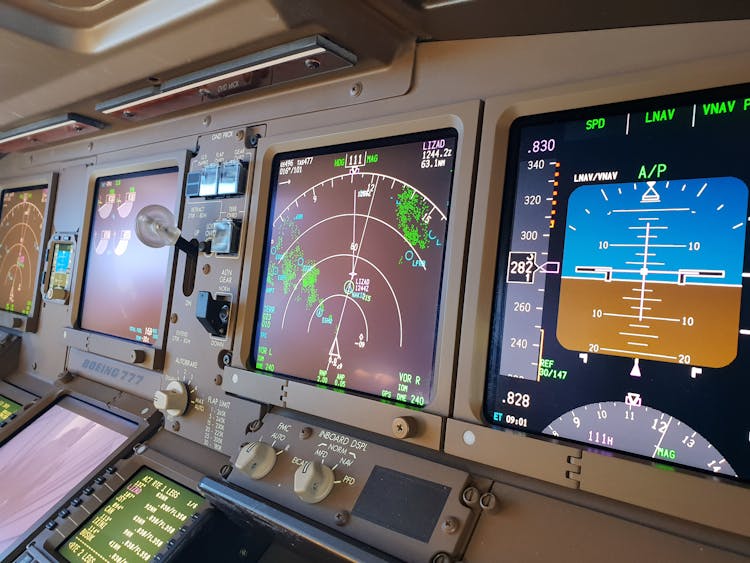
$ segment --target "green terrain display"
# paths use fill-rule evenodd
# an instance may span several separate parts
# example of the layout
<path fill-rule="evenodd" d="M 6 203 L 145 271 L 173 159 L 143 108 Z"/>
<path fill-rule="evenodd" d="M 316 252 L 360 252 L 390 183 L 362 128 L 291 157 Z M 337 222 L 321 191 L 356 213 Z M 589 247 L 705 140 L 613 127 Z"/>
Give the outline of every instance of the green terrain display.
<path fill-rule="evenodd" d="M 253 354 L 253 367 L 258 371 L 300 378 L 335 388 L 346 389 L 421 407 L 429 402 L 433 376 L 445 247 L 457 137 L 455 130 L 441 130 L 405 136 L 280 154 L 274 159 L 274 175 Z"/>
<path fill-rule="evenodd" d="M 201 496 L 147 468 L 143 468 L 122 487 L 80 528 L 64 543 L 58 552 L 70 562 L 94 563 L 105 562 L 128 563 L 142 561 L 151 561 L 154 557 L 196 511 L 203 500 Z"/>

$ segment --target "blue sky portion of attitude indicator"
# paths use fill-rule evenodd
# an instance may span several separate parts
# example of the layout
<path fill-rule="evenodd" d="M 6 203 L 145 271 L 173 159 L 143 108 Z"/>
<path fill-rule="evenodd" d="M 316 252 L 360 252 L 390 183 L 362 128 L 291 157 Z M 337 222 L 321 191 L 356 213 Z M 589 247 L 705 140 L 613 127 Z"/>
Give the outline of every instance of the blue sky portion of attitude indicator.
<path fill-rule="evenodd" d="M 748 190 L 744 182 L 732 177 L 581 186 L 574 191 L 569 200 L 562 273 L 563 277 L 600 278 L 609 276 L 613 279 L 639 281 L 644 277 L 644 267 L 649 281 L 737 285 L 741 284 L 745 239 Z"/>

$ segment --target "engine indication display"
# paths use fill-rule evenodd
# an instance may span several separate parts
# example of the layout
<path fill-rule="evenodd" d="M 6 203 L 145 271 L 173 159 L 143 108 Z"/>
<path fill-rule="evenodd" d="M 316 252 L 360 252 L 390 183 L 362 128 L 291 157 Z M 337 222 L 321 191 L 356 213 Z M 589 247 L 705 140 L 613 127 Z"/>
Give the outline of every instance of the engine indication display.
<path fill-rule="evenodd" d="M 177 167 L 99 178 L 97 182 L 96 198 L 90 233 L 80 319 L 81 328 L 154 346 L 160 345 L 164 339 L 161 330 L 164 323 L 163 308 L 171 270 L 168 247 L 155 249 L 148 247 L 139 241 L 135 233 L 135 221 L 140 210 L 149 205 L 158 204 L 173 210 L 178 206 L 180 190 Z M 58 253 L 55 258 L 54 271 L 64 270 L 71 256 Z"/>
<path fill-rule="evenodd" d="M 485 416 L 491 424 L 572 440 L 596 449 L 608 449 L 744 480 L 750 479 L 750 414 L 742 399 L 750 393 L 748 343 L 750 315 L 745 279 L 750 277 L 747 231 L 749 179 L 741 140 L 750 123 L 750 88 L 734 87 L 522 118 L 513 123 L 504 199 L 485 397 Z"/>
<path fill-rule="evenodd" d="M 45 243 L 42 239 L 45 210 L 48 194 L 47 186 L 42 185 L 26 188 L 4 190 L 2 198 L 2 208 L 0 212 L 0 274 L 3 278 L 0 282 L 0 307 L 5 310 L 28 316 L 31 311 L 37 284 L 40 249 Z"/>
<path fill-rule="evenodd" d="M 452 129 L 276 155 L 274 162 L 274 177 L 253 354 L 255 369 L 304 379 L 337 388 L 344 388 L 421 407 L 429 402 L 433 373 L 443 264 L 457 136 Z"/>

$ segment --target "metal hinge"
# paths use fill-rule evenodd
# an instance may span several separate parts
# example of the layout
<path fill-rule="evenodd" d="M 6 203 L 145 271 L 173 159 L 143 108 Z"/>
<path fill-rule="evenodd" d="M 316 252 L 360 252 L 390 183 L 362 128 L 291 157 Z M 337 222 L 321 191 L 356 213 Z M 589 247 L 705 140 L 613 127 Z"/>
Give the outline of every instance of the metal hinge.
<path fill-rule="evenodd" d="M 578 450 L 576 454 L 567 456 L 568 469 L 566 470 L 565 477 L 574 483 L 574 488 L 579 488 L 581 480 L 582 458 L 582 451 Z"/>

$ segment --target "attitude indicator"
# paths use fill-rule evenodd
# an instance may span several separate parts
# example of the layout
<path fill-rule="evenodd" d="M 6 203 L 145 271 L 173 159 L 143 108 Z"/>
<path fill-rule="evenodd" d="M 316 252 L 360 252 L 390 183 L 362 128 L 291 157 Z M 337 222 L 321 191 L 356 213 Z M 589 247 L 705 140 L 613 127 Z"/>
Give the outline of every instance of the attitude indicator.
<path fill-rule="evenodd" d="M 748 189 L 742 181 L 730 177 L 622 184 L 588 185 L 577 188 L 569 199 L 562 268 L 557 337 L 561 344 L 571 350 L 712 367 L 724 367 L 736 358 L 739 322 Z"/>

